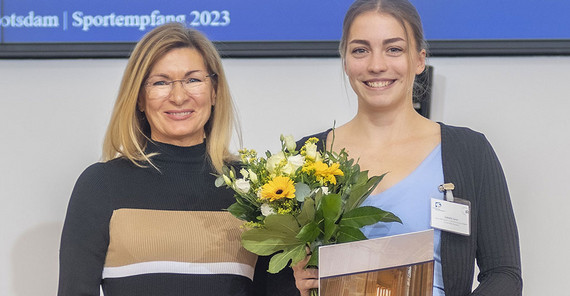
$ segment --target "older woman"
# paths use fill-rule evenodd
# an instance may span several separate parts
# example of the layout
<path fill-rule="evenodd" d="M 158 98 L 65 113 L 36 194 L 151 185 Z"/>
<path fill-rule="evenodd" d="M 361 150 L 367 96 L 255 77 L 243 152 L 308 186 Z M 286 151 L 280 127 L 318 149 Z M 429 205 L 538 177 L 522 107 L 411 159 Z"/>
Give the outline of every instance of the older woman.
<path fill-rule="evenodd" d="M 253 295 L 253 277 L 256 257 L 241 247 L 239 221 L 223 210 L 234 201 L 231 191 L 214 187 L 214 173 L 219 172 L 224 163 L 232 159 L 228 147 L 234 121 L 233 107 L 220 57 L 212 43 L 201 34 L 180 24 L 166 24 L 151 31 L 137 44 L 128 62 L 104 142 L 103 155 L 104 162 L 94 164 L 87 168 L 78 179 L 71 197 L 61 239 L 59 296 L 99 295 L 101 287 L 105 295 Z"/>

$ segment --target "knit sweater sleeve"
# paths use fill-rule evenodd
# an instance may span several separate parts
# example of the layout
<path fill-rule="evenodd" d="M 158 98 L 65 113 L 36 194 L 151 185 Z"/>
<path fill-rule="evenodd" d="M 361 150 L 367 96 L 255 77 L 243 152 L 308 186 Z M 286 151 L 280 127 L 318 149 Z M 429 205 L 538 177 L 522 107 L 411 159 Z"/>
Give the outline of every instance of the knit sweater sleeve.
<path fill-rule="evenodd" d="M 492 147 L 483 134 L 464 128 L 446 126 L 442 124 L 442 153 L 445 182 L 455 183 L 454 196 L 471 200 L 471 236 L 464 236 L 442 231 L 441 244 L 441 252 L 443 276 L 446 295 L 520 295 L 522 288 L 519 242 L 516 224 L 505 177 L 499 161 Z M 475 258 L 479 267 L 480 272 L 478 276 L 479 287 L 471 293 Z"/>
<path fill-rule="evenodd" d="M 507 184 L 501 165 L 490 143 L 483 137 L 480 148 L 482 153 L 480 171 L 479 175 L 481 179 L 479 185 L 479 195 L 477 229 L 477 248 L 476 257 L 480 272 L 478 276 L 479 285 L 472 295 L 522 295 L 522 282 L 520 264 L 520 254 L 518 233 Z"/>
<path fill-rule="evenodd" d="M 104 164 L 99 163 L 91 166 L 84 171 L 77 181 L 72 193 L 68 207 L 63 229 L 60 248 L 60 266 L 58 296 L 95 295 L 100 295 L 100 286 L 102 278 L 102 273 L 109 240 L 108 227 L 111 214 L 105 179 Z"/>

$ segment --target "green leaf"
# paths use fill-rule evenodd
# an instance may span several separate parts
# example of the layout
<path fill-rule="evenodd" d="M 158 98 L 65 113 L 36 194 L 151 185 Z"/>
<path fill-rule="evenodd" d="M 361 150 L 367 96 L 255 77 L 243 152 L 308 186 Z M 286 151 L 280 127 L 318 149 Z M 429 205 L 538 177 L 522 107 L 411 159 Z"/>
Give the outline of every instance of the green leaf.
<path fill-rule="evenodd" d="M 221 187 L 225 185 L 225 182 L 222 175 L 218 176 L 215 180 L 215 186 L 217 187 Z"/>
<path fill-rule="evenodd" d="M 290 215 L 285 215 L 273 214 L 275 215 L 270 215 L 265 218 L 265 228 L 252 229 L 242 233 L 242 245 L 249 251 L 258 255 L 269 255 L 282 250 L 287 250 L 304 243 L 296 238 L 300 228 L 295 218 Z"/>
<path fill-rule="evenodd" d="M 362 184 L 358 184 L 353 186 L 346 204 L 346 210 L 349 211 L 360 206 L 364 200 L 368 197 L 385 175 L 385 174 L 379 176 L 375 176 L 371 177 L 368 181 Z M 361 174 L 367 174 L 367 172 L 361 172 Z"/>
<path fill-rule="evenodd" d="M 321 209 L 324 221 L 324 240 L 327 241 L 331 238 L 338 228 L 338 224 L 337 226 L 336 223 L 342 212 L 342 201 L 340 195 L 336 194 L 330 194 L 323 197 L 321 203 Z"/>
<path fill-rule="evenodd" d="M 305 245 L 303 244 L 296 247 L 274 255 L 271 257 L 269 264 L 268 272 L 275 274 L 282 270 L 291 260 L 291 265 L 295 264 L 302 260 L 306 255 L 305 249 Z"/>
<path fill-rule="evenodd" d="M 288 214 L 284 215 L 277 214 L 273 214 L 266 217 L 265 222 L 265 226 L 268 230 L 281 232 L 289 235 L 296 236 L 300 229 L 300 227 L 296 220 L 293 216 Z"/>
<path fill-rule="evenodd" d="M 360 231 L 360 229 L 348 226 L 340 226 L 337 238 L 337 243 L 342 243 L 356 241 L 363 240 L 367 239 L 365 235 Z"/>
<path fill-rule="evenodd" d="M 313 242 L 319 235 L 321 232 L 319 228 L 317 223 L 315 221 L 311 221 L 311 222 L 302 227 L 300 231 L 297 235 L 296 237 L 301 241 L 309 243 Z"/>
<path fill-rule="evenodd" d="M 371 225 L 380 222 L 401 222 L 401 220 L 392 213 L 382 210 L 382 209 L 370 206 L 366 206 L 362 207 L 356 208 L 345 213 L 339 223 L 339 225 L 344 226 L 348 226 L 356 228 L 360 228 L 367 225 Z"/>
<path fill-rule="evenodd" d="M 223 166 L 222 169 L 222 175 L 230 176 L 229 175 L 230 169 L 226 166 Z"/>
<path fill-rule="evenodd" d="M 318 267 L 318 247 L 313 250 L 309 260 L 306 266 L 307 267 Z"/>
<path fill-rule="evenodd" d="M 229 206 L 227 210 L 235 217 L 241 220 L 248 221 L 252 221 L 256 220 L 257 214 L 257 209 L 252 206 L 246 203 L 237 201 L 235 203 Z"/>
<path fill-rule="evenodd" d="M 360 185 L 361 184 L 366 184 L 368 180 L 368 171 L 364 171 L 362 172 L 358 172 L 360 173 L 356 176 L 357 178 L 356 184 Z"/>
<path fill-rule="evenodd" d="M 303 243 L 294 237 L 284 233 L 272 231 L 260 228 L 248 230 L 242 234 L 242 244 L 244 248 L 257 255 L 270 255 L 281 250 L 285 250 L 293 248 Z"/>
<path fill-rule="evenodd" d="M 296 199 L 300 202 L 304 202 L 305 198 L 309 196 L 311 192 L 310 186 L 304 183 L 296 183 L 295 186 L 295 195 Z"/>
<path fill-rule="evenodd" d="M 297 220 L 300 225 L 305 225 L 310 222 L 314 220 L 315 216 L 315 203 L 313 199 L 311 198 L 306 198 L 302 206 L 300 214 L 297 216 Z"/>

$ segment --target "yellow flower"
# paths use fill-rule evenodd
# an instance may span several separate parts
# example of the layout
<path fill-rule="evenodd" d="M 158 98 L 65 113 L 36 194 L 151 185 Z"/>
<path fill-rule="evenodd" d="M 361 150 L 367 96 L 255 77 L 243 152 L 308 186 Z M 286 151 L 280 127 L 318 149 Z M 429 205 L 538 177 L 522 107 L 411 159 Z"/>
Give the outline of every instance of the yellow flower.
<path fill-rule="evenodd" d="M 295 197 L 295 189 L 293 181 L 288 177 L 281 176 L 277 176 L 266 184 L 262 186 L 261 197 L 263 199 L 268 199 L 271 201 L 279 200 L 280 199 L 287 198 L 291 199 Z"/>
<path fill-rule="evenodd" d="M 339 163 L 334 163 L 330 166 L 329 166 L 321 161 L 316 162 L 311 164 L 303 168 L 303 171 L 313 173 L 318 181 L 322 184 L 328 183 L 336 184 L 336 180 L 335 176 L 344 176 L 344 173 L 339 168 Z"/>

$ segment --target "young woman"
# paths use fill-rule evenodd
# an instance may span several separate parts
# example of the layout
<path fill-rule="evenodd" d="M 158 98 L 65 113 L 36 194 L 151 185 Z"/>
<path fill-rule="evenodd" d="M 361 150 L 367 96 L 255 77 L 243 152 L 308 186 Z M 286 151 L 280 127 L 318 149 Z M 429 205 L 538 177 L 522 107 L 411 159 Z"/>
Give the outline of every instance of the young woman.
<path fill-rule="evenodd" d="M 506 183 L 500 164 L 491 146 L 483 135 L 467 128 L 455 127 L 431 121 L 418 114 L 413 107 L 412 96 L 415 75 L 422 73 L 425 67 L 426 50 L 420 18 L 416 10 L 408 0 L 357 0 L 350 7 L 344 20 L 340 51 L 344 69 L 352 87 L 358 98 L 358 111 L 354 118 L 334 131 L 334 143 L 331 129 L 316 135 L 327 149 L 339 150 L 345 147 L 352 158 L 359 159 L 360 167 L 374 175 L 389 172 L 365 203 L 393 212 L 402 219 L 403 223 L 381 223 L 363 228 L 365 236 L 372 238 L 430 229 L 430 198 L 444 199 L 438 188 L 443 183 L 454 183 L 453 195 L 471 201 L 470 235 L 466 236 L 435 228 L 434 247 L 435 265 L 433 295 L 521 295 L 522 285 L 518 233 Z M 309 289 L 317 287 L 317 270 L 304 269 L 303 262 L 294 268 L 296 284 L 302 295 L 308 295 Z M 478 277 L 479 287 L 471 292 L 475 259 L 480 269 Z"/>

